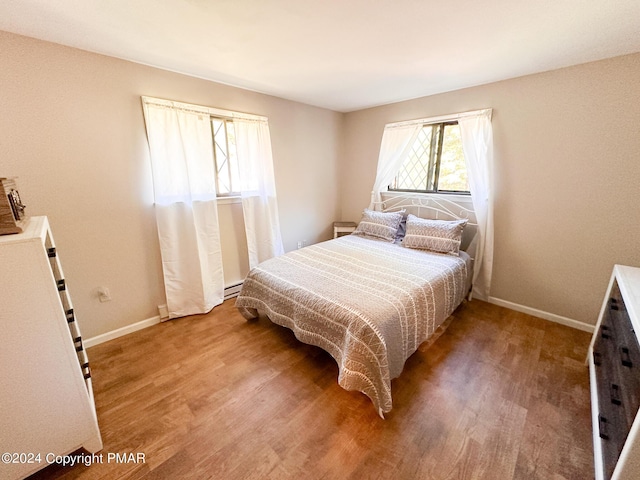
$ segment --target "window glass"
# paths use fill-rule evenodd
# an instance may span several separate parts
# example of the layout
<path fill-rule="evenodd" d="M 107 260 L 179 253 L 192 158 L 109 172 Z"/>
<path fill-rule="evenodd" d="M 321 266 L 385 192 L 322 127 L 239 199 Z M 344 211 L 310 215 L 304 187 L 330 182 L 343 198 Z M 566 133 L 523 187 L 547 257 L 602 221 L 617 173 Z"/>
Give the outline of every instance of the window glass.
<path fill-rule="evenodd" d="M 440 167 L 438 181 L 438 190 L 443 191 L 469 192 L 469 184 L 467 170 L 462 147 L 459 124 L 445 126 L 442 145 L 442 152 L 440 158 Z"/>
<path fill-rule="evenodd" d="M 239 193 L 239 173 L 237 161 L 235 139 L 235 133 L 232 121 L 223 118 L 211 117 L 214 146 L 214 158 L 216 169 L 217 194 L 220 196 L 234 195 Z"/>
<path fill-rule="evenodd" d="M 462 147 L 459 125 L 455 122 L 446 122 L 423 126 L 400 170 L 388 190 L 443 193 L 469 193 L 468 177 Z"/>

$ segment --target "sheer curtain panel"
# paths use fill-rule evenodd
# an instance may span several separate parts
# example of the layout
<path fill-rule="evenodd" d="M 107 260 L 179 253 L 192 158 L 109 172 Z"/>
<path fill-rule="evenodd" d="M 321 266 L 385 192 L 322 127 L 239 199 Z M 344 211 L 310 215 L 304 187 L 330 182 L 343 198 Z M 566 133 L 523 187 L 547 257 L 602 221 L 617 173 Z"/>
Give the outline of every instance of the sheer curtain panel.
<path fill-rule="evenodd" d="M 376 176 L 372 193 L 369 209 L 374 209 L 374 207 L 378 207 L 381 200 L 381 192 L 386 190 L 401 167 L 418 135 L 423 126 L 423 123 L 415 123 L 390 124 L 385 127 L 381 143 Z"/>
<path fill-rule="evenodd" d="M 170 318 L 207 312 L 224 300 L 224 283 L 215 184 L 215 173 L 210 115 L 206 109 L 200 110 L 195 106 L 146 97 L 142 98 L 152 169 L 157 226 L 160 244 L 165 288 Z"/>
<path fill-rule="evenodd" d="M 262 118 L 257 119 L 238 116 L 233 119 L 235 131 L 237 156 L 239 164 L 240 185 L 248 249 L 249 267 L 253 268 L 263 261 L 284 253 L 280 229 L 273 166 L 269 127 L 266 119 Z"/>
<path fill-rule="evenodd" d="M 479 240 L 474 263 L 474 295 L 484 300 L 489 300 L 493 263 L 494 225 L 493 212 L 493 141 L 491 120 L 492 110 L 487 109 L 476 112 L 471 112 L 458 118 L 461 135 L 462 146 L 468 173 L 471 194 L 478 225 Z"/>

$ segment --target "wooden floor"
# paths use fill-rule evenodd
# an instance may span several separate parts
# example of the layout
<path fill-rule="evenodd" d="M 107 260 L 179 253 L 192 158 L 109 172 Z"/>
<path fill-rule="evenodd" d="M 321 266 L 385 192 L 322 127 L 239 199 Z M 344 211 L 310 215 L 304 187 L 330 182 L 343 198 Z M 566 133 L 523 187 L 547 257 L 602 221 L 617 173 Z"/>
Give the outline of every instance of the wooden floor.
<path fill-rule="evenodd" d="M 89 349 L 99 421 L 104 442 L 103 463 L 62 468 L 54 465 L 37 474 L 33 478 L 94 479 L 439 479 L 544 479 L 593 479 L 588 373 L 584 363 L 590 334 L 475 300 L 464 304 L 441 337 L 428 347 L 424 346 L 409 359 L 401 376 L 392 383 L 393 409 L 383 421 L 363 394 L 345 391 L 337 385 L 337 366 L 331 357 L 320 349 L 299 343 L 290 331 L 263 319 L 247 323 L 236 311 L 232 299 L 205 316 L 180 319 L 155 326 Z M 143 453 L 145 462 L 120 464 L 107 462 L 107 454 Z"/>

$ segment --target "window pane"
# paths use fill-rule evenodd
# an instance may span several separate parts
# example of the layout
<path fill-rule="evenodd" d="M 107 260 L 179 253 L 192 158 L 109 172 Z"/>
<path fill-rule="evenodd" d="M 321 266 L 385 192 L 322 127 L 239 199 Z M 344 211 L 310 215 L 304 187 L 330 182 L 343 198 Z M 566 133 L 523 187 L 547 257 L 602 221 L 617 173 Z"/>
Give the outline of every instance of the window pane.
<path fill-rule="evenodd" d="M 230 170 L 230 193 L 240 193 L 240 184 L 239 167 L 236 152 L 236 144 L 235 131 L 233 122 L 229 121 L 227 124 L 228 158 Z"/>
<path fill-rule="evenodd" d="M 217 181 L 217 194 L 227 194 L 231 192 L 231 180 L 228 162 L 229 162 L 229 158 L 227 150 L 227 132 L 225 120 L 212 118 L 212 122 L 214 141 L 214 156 L 216 165 Z"/>
<path fill-rule="evenodd" d="M 463 153 L 459 125 L 445 125 L 438 182 L 438 190 L 458 191 L 469 192 L 468 176 Z"/>
<path fill-rule="evenodd" d="M 433 188 L 435 170 L 431 164 L 432 152 L 433 144 L 432 139 L 434 134 L 437 135 L 437 126 L 425 126 L 420 132 L 408 156 L 400 170 L 392 187 L 395 189 L 406 190 L 429 190 Z"/>

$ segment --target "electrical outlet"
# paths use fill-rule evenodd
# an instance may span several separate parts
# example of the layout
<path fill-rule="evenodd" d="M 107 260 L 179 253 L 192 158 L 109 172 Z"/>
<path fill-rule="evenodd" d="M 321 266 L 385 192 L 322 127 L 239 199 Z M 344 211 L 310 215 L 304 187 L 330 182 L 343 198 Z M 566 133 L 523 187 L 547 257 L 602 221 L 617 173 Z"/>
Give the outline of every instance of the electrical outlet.
<path fill-rule="evenodd" d="M 162 305 L 158 305 L 159 316 L 160 316 L 161 321 L 168 320 L 169 318 L 169 313 L 168 308 L 166 304 Z"/>
<path fill-rule="evenodd" d="M 109 290 L 107 287 L 99 287 L 97 290 L 97 294 L 100 301 L 101 302 L 106 302 L 111 301 L 112 298 L 111 298 Z"/>
<path fill-rule="evenodd" d="M 297 244 L 297 249 L 299 249 L 303 247 L 303 241 L 298 241 Z"/>

